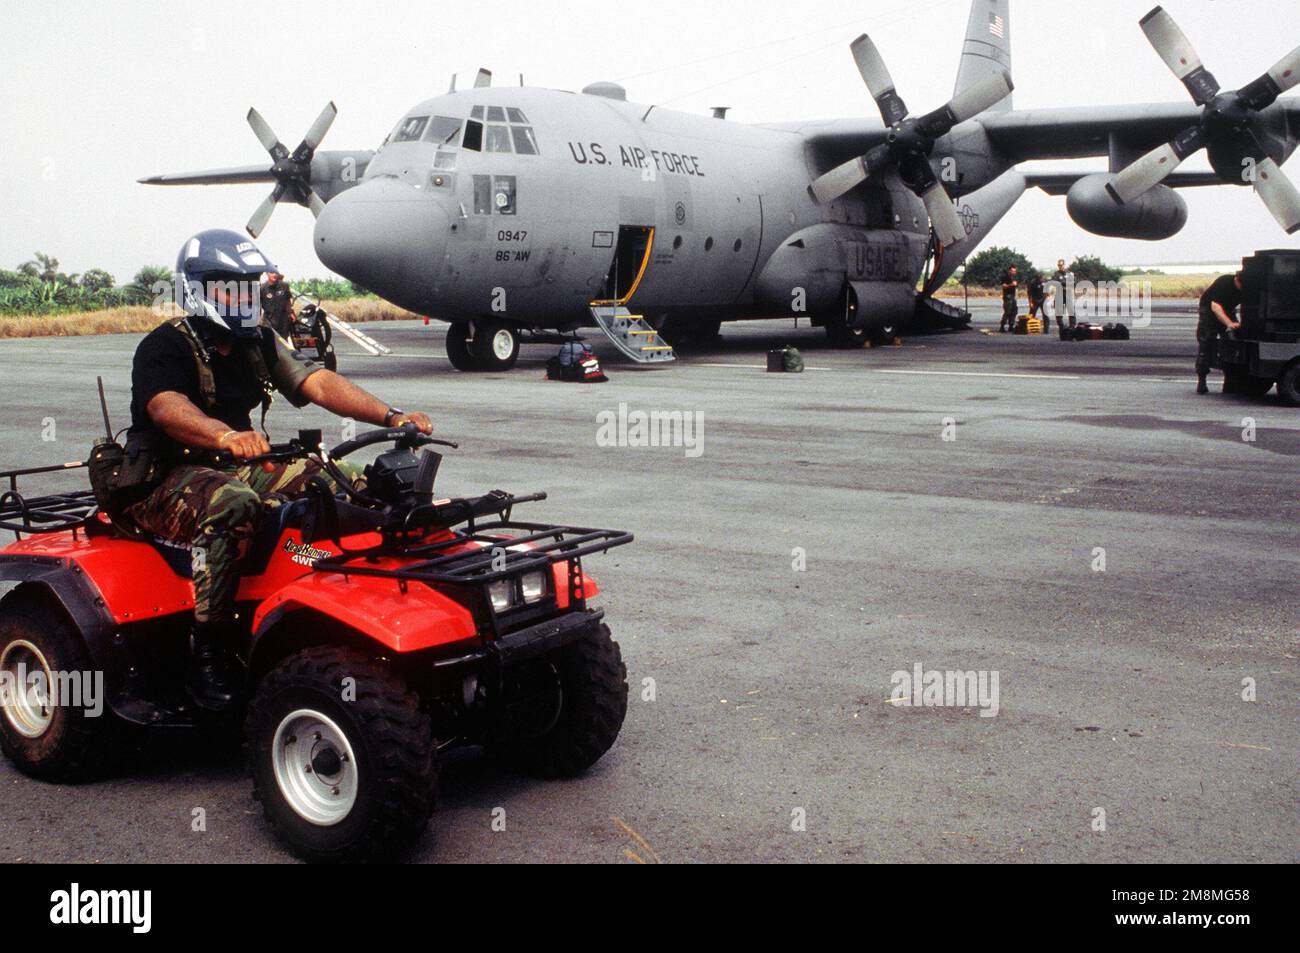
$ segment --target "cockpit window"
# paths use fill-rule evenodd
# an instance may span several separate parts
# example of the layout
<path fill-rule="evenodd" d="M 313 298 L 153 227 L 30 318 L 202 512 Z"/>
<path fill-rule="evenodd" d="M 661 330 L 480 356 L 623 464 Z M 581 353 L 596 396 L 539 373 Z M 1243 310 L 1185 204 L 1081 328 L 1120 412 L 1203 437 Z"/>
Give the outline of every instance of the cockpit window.
<path fill-rule="evenodd" d="M 504 125 L 487 125 L 487 131 L 486 152 L 512 152 L 511 140 L 508 127 Z"/>
<path fill-rule="evenodd" d="M 429 116 L 411 116 L 402 120 L 392 137 L 392 142 L 402 142 L 419 140 L 429 121 Z"/>
<path fill-rule="evenodd" d="M 471 110 L 471 118 L 482 120 L 484 117 L 484 107 L 481 105 L 476 105 Z"/>
<path fill-rule="evenodd" d="M 511 131 L 516 153 L 523 155 L 537 155 L 538 151 L 532 128 L 525 126 L 512 126 Z"/>
<path fill-rule="evenodd" d="M 505 122 L 506 118 L 504 108 L 497 106 L 491 106 L 487 108 L 487 120 L 490 122 Z"/>
<path fill-rule="evenodd" d="M 462 144 L 464 149 L 474 151 L 482 151 L 483 130 L 484 128 L 481 122 L 471 119 L 465 124 L 465 132 Z"/>
<path fill-rule="evenodd" d="M 521 110 L 511 107 L 507 111 L 509 122 L 513 124 L 527 125 L 527 120 Z"/>
<path fill-rule="evenodd" d="M 441 116 L 434 116 L 429 124 L 425 139 L 439 145 L 451 144 L 453 139 L 457 138 L 462 125 L 462 121 L 454 118 Z"/>

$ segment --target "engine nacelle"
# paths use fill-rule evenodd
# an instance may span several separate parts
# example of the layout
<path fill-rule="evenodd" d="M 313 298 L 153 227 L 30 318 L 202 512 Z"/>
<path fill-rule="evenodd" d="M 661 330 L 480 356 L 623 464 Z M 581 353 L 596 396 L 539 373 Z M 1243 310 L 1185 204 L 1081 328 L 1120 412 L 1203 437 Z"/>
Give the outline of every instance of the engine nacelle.
<path fill-rule="evenodd" d="M 1188 216 L 1187 205 L 1181 196 L 1167 186 L 1156 186 L 1138 199 L 1123 206 L 1117 204 L 1105 187 L 1115 179 L 1115 173 L 1104 173 L 1085 177 L 1074 183 L 1067 194 L 1067 209 L 1072 219 L 1084 229 L 1101 236 L 1155 241 L 1171 238 L 1185 226 Z"/>

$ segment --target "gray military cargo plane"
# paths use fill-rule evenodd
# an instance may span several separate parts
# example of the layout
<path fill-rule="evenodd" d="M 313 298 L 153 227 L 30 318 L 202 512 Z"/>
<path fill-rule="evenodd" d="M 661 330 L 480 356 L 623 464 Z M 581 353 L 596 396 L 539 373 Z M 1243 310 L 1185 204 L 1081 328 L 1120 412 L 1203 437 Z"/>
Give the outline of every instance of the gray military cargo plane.
<path fill-rule="evenodd" d="M 1300 140 L 1300 100 L 1277 100 L 1300 81 L 1300 48 L 1238 92 L 1224 93 L 1168 13 L 1158 7 L 1140 22 L 1152 45 L 1191 93 L 1195 103 L 1013 111 L 1011 103 L 1010 0 L 973 0 L 953 102 L 921 117 L 910 115 L 876 46 L 863 35 L 850 48 L 882 118 L 752 125 L 632 103 L 615 83 L 596 83 L 578 93 L 536 88 L 493 88 L 485 70 L 471 87 L 426 100 L 407 112 L 377 151 L 317 151 L 337 110 L 329 104 L 295 151 L 288 151 L 255 109 L 247 117 L 274 164 L 142 179 L 149 184 L 275 183 L 247 229 L 256 236 L 280 201 L 308 205 L 317 217 L 313 239 L 320 261 L 336 272 L 405 308 L 450 322 L 446 350 L 461 370 L 504 370 L 515 364 L 521 340 L 548 341 L 580 327 L 598 326 L 629 357 L 644 364 L 673 359 L 670 342 L 717 333 L 721 321 L 778 314 L 809 316 L 838 345 L 851 346 L 927 323 L 961 318 L 928 295 L 949 277 L 1030 186 L 1066 196 L 1069 214 L 1081 227 L 1105 236 L 1160 240 L 1180 231 L 1188 210 L 1175 188 L 1215 184 L 1251 185 L 1289 233 L 1300 230 L 1300 195 L 1279 169 Z M 1029 160 L 1107 156 L 1109 172 L 1024 175 L 1015 166 Z M 1177 164 L 1201 148 L 1207 149 L 1214 173 L 1178 173 Z"/>

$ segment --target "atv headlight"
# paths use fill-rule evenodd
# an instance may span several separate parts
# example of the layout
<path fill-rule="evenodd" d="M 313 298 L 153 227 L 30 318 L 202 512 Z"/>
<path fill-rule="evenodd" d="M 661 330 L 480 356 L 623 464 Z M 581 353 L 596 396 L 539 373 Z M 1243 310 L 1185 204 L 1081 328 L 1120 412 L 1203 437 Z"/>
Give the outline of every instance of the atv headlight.
<path fill-rule="evenodd" d="M 541 570 L 524 574 L 521 578 L 521 587 L 524 603 L 534 603 L 539 601 L 546 595 L 546 584 L 545 573 Z"/>
<path fill-rule="evenodd" d="M 494 612 L 502 612 L 508 610 L 515 602 L 515 592 L 513 579 L 501 579 L 489 584 L 489 595 Z"/>

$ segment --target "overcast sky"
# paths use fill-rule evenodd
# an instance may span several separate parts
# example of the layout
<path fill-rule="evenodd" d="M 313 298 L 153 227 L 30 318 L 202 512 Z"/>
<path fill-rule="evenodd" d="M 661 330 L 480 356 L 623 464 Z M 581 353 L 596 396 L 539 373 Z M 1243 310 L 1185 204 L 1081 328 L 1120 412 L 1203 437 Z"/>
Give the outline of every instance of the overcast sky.
<path fill-rule="evenodd" d="M 266 159 L 243 116 L 255 104 L 291 149 L 328 99 L 341 111 L 322 148 L 375 148 L 409 106 L 446 90 L 453 71 L 468 85 L 479 65 L 493 70 L 497 82 L 575 89 L 602 78 L 622 81 L 633 101 L 704 113 L 712 105 L 731 105 L 734 122 L 762 122 L 875 114 L 847 47 L 859 32 L 870 32 L 885 55 L 903 96 L 917 112 L 939 105 L 951 96 L 969 0 L 729 0 L 465 2 L 279 2 L 2 0 L 0 19 L 0 267 L 11 268 L 38 250 L 54 254 L 69 271 L 103 266 L 125 281 L 143 263 L 170 264 L 186 236 L 205 227 L 242 228 L 269 186 L 157 188 L 134 183 L 143 174 L 255 163 Z M 1012 0 L 1012 35 L 1017 108 L 1185 100 L 1187 96 L 1147 43 L 1137 24 L 1154 0 Z M 1228 187 L 1185 191 L 1192 217 L 1181 235 L 1161 244 L 1108 240 L 1083 232 L 1067 217 L 1064 200 L 1030 192 L 994 233 L 991 242 L 1016 246 L 1044 265 L 1061 255 L 1096 254 L 1118 264 L 1234 260 L 1260 247 L 1295 247 L 1250 191 Z M 1260 74 L 1300 41 L 1295 0 L 1170 0 L 1166 3 L 1225 86 L 1236 87 Z M 291 275 L 326 275 L 311 249 L 311 213 L 291 204 L 278 209 L 260 244 Z M 1286 168 L 1300 182 L 1300 161 Z"/>

